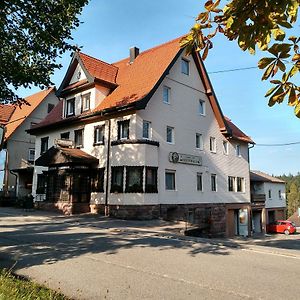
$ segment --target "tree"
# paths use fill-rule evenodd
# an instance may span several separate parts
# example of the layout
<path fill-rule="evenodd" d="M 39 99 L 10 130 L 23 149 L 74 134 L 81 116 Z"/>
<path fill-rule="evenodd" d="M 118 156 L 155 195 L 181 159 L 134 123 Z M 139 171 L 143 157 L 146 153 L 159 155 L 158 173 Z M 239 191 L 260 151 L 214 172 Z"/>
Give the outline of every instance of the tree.
<path fill-rule="evenodd" d="M 20 101 L 20 97 L 14 91 L 21 87 L 27 87 L 32 84 L 43 88 L 52 84 L 50 77 L 54 72 L 54 70 L 62 66 L 55 62 L 56 58 L 68 50 L 74 50 L 76 47 L 70 44 L 72 39 L 71 32 L 79 26 L 80 22 L 77 16 L 81 13 L 83 6 L 87 4 L 89 0 L 2 0 L 0 3 L 0 103 Z"/>
<path fill-rule="evenodd" d="M 293 182 L 292 182 L 290 186 L 290 189 L 287 195 L 287 200 L 288 216 L 291 217 L 289 216 L 293 215 L 300 205 L 300 201 L 298 189 L 297 185 Z"/>
<path fill-rule="evenodd" d="M 220 0 L 210 1 L 205 2 L 204 7 L 205 11 L 200 13 L 196 19 L 196 24 L 192 27 L 190 31 L 181 41 L 181 46 L 186 48 L 187 54 L 191 53 L 192 49 L 203 50 L 202 58 L 203 60 L 207 57 L 209 49 L 213 48 L 212 38 L 219 33 L 224 35 L 231 41 L 236 41 L 239 47 L 244 51 L 248 50 L 253 55 L 257 49 L 267 52 L 269 56 L 259 60 L 258 67 L 265 70 L 262 77 L 262 80 L 270 79 L 276 75 L 280 76 L 270 80 L 272 87 L 264 96 L 269 98 L 268 106 L 272 106 L 276 103 L 282 103 L 286 98 L 289 105 L 294 107 L 294 111 L 297 117 L 300 117 L 300 87 L 295 81 L 295 75 L 299 72 L 300 66 L 300 61 L 299 44 L 300 38 L 292 35 L 287 37 L 286 33 L 291 31 L 297 20 L 297 16 L 300 0 L 231 0 L 222 8 L 220 8 Z M 204 31 L 208 29 L 212 32 L 205 36 Z"/>

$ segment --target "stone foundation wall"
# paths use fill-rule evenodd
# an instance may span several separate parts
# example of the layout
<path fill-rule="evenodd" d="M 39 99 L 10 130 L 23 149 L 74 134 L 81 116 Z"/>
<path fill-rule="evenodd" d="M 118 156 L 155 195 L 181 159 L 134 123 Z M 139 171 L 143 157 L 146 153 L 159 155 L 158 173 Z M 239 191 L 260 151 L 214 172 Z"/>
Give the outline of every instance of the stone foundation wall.
<path fill-rule="evenodd" d="M 197 226 L 201 229 L 202 233 L 209 236 L 226 236 L 226 204 L 179 204 L 177 205 L 161 205 L 160 215 L 163 219 L 173 221 L 184 221 L 191 225 Z"/>
<path fill-rule="evenodd" d="M 69 215 L 81 213 L 86 213 L 90 212 L 90 207 L 89 203 L 79 203 L 59 202 L 54 202 L 56 203 L 48 202 L 35 202 L 35 206 L 37 209 L 60 212 L 66 215 Z"/>
<path fill-rule="evenodd" d="M 123 219 L 132 220 L 147 220 L 156 219 L 160 217 L 160 209 L 159 205 L 109 205 L 108 210 L 108 215 L 112 217 Z M 104 207 L 100 207 L 100 212 L 104 212 Z"/>

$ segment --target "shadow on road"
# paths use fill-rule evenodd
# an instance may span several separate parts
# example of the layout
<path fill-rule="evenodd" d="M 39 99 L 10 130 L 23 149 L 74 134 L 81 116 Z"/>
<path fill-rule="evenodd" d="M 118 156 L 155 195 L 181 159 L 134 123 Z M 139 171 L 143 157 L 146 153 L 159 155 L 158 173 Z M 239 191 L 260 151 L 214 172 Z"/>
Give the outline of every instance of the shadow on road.
<path fill-rule="evenodd" d="M 130 228 L 130 222 L 123 222 L 120 220 L 121 225 L 127 224 L 129 227 L 110 229 L 112 224 L 116 226 L 117 220 L 107 219 L 101 218 L 98 220 L 94 218 L 70 219 L 53 218 L 53 220 L 40 221 L 28 223 L 20 223 L 10 225 L 3 220 L 4 225 L 1 224 L 0 239 L 0 247 L 2 247 L 0 258 L 0 264 L 10 267 L 16 260 L 17 262 L 13 270 L 45 264 L 52 264 L 58 261 L 79 257 L 86 254 L 104 253 L 108 255 L 113 255 L 123 249 L 130 249 L 136 247 L 151 247 L 162 251 L 170 249 L 185 249 L 191 256 L 195 256 L 205 252 L 214 255 L 229 255 L 233 248 L 241 248 L 239 244 L 232 242 L 229 247 L 217 242 L 209 242 L 197 243 L 167 235 L 160 236 L 156 233 L 149 230 L 139 232 Z M 137 226 L 137 222 L 133 222 L 132 226 Z"/>

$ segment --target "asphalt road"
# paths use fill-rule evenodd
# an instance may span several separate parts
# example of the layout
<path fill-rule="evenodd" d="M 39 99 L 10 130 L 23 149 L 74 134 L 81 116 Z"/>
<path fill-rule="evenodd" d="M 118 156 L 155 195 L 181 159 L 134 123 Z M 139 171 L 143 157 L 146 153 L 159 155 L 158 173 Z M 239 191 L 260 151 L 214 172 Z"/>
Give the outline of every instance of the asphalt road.
<path fill-rule="evenodd" d="M 0 208 L 0 264 L 13 267 L 14 271 L 57 290 L 74 299 L 248 299 L 299 299 L 300 291 L 300 235 L 288 237 L 284 236 L 274 240 L 252 242 L 203 240 L 187 240 L 156 232 L 156 228 L 149 226 L 138 230 L 137 225 L 143 223 L 127 223 L 102 218 L 96 219 L 81 219 L 60 217 L 50 214 L 28 213 Z"/>

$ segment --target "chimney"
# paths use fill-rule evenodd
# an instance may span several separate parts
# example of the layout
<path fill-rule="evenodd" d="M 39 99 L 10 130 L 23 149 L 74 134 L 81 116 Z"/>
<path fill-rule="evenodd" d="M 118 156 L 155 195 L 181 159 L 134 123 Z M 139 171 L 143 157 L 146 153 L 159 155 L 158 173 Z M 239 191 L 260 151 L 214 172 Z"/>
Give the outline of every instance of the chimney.
<path fill-rule="evenodd" d="M 139 54 L 139 48 L 135 47 L 131 47 L 130 50 L 130 64 L 132 64 L 135 59 Z"/>

